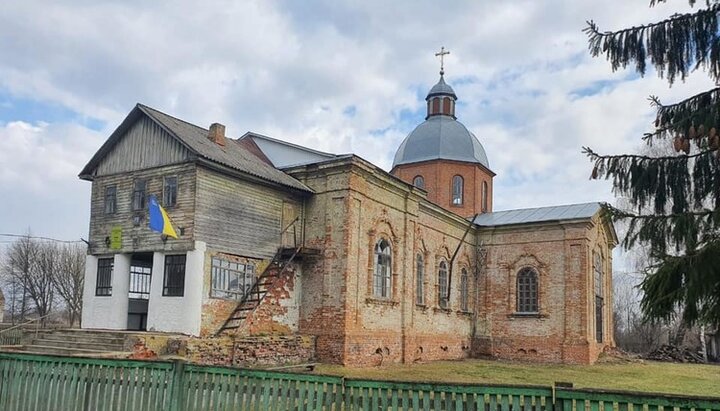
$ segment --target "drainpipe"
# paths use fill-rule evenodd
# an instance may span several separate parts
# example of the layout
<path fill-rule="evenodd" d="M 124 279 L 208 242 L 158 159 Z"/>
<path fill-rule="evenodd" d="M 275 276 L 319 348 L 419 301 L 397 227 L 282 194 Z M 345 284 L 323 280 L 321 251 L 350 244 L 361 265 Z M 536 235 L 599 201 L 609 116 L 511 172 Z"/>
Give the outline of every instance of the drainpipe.
<path fill-rule="evenodd" d="M 450 301 L 452 278 L 453 266 L 458 253 L 461 247 L 464 242 L 466 237 L 469 232 L 474 226 L 474 220 L 478 217 L 479 213 L 476 213 L 471 220 L 458 245 L 454 252 L 450 261 L 449 267 L 448 280 L 448 284 L 446 300 L 449 302 Z"/>

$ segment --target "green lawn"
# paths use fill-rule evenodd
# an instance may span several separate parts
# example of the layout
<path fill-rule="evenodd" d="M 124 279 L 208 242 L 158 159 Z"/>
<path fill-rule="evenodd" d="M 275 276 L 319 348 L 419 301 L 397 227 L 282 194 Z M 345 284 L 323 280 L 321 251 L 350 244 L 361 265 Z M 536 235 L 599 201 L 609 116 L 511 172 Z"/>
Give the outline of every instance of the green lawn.
<path fill-rule="evenodd" d="M 573 382 L 575 387 L 652 392 L 720 397 L 720 365 L 705 365 L 650 362 L 633 362 L 596 364 L 591 366 L 572 365 L 527 364 L 474 359 L 459 361 L 443 361 L 412 365 L 394 365 L 372 368 L 347 368 L 335 365 L 322 364 L 317 367 L 316 372 L 321 374 L 340 375 L 350 378 L 385 380 L 472 383 L 551 385 L 555 381 Z"/>

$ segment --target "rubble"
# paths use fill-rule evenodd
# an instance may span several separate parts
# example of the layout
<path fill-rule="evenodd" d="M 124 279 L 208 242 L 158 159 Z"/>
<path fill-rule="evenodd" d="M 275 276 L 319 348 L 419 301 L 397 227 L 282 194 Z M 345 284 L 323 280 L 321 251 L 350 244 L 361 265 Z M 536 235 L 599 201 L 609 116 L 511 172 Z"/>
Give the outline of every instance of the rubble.
<path fill-rule="evenodd" d="M 656 361 L 688 363 L 704 363 L 702 355 L 689 349 L 670 345 L 663 345 L 655 350 L 643 356 L 644 359 Z"/>

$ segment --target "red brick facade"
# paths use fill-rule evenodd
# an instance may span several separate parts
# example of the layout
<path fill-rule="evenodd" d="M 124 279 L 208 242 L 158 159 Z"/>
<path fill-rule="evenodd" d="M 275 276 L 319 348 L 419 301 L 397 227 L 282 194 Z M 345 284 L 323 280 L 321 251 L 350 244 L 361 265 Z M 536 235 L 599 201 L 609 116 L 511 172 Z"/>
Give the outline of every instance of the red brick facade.
<path fill-rule="evenodd" d="M 493 185 L 494 173 L 480 164 L 448 160 L 434 160 L 416 163 L 400 165 L 394 168 L 391 173 L 408 184 L 413 184 L 414 179 L 419 176 L 423 178 L 428 200 L 454 213 L 465 217 L 469 217 L 480 213 L 492 211 Z M 463 178 L 463 200 L 461 205 L 453 204 L 453 177 L 458 175 Z M 487 185 L 486 201 L 483 200 L 483 183 Z"/>
<path fill-rule="evenodd" d="M 473 226 L 463 217 L 429 201 L 433 189 L 427 193 L 400 181 L 369 163 L 355 157 L 317 165 L 298 167 L 288 171 L 316 191 L 305 207 L 305 245 L 323 250 L 322 257 L 303 264 L 299 332 L 316 336 L 316 353 L 319 360 L 356 366 L 462 358 L 478 355 L 546 362 L 593 363 L 604 347 L 614 345 L 612 337 L 611 250 L 614 245 L 613 229 L 597 216 L 581 221 L 525 225 L 521 227 L 488 229 Z M 516 273 L 527 266 L 538 271 L 538 312 L 530 315 L 516 312 Z M 595 342 L 592 252 L 602 253 L 605 289 L 604 342 Z M 389 296 L 378 296 L 375 288 L 375 246 L 382 239 L 391 245 Z M 479 167 L 449 164 L 425 165 L 431 177 L 433 166 L 439 182 L 461 169 L 476 182 L 493 176 Z M 450 299 L 446 307 L 441 304 L 440 264 L 448 266 Z M 477 192 L 466 186 L 467 199 L 475 197 Z M 424 278 L 418 282 L 418 265 L 423 267 Z M 460 276 L 467 274 L 465 292 Z M 463 292 L 467 299 L 467 307 L 462 306 Z M 402 175 L 404 169 L 399 167 L 395 174 Z"/>

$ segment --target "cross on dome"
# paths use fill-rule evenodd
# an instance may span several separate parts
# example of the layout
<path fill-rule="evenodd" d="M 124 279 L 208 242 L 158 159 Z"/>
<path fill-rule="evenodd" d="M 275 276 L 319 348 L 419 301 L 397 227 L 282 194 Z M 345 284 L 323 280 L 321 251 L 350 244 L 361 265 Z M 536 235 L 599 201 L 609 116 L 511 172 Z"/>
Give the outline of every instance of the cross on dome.
<path fill-rule="evenodd" d="M 450 54 L 450 52 L 445 50 L 444 46 L 442 46 L 440 51 L 436 53 L 435 54 L 436 57 L 440 56 L 440 61 L 441 65 L 440 70 L 440 75 L 443 76 L 444 74 L 444 56 Z"/>

